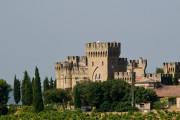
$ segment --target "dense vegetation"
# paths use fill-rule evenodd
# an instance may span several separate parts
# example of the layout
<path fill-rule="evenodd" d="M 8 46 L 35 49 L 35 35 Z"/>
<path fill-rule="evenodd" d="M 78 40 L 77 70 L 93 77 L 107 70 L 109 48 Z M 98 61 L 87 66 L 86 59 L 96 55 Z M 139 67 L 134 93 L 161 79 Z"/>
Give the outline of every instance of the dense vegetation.
<path fill-rule="evenodd" d="M 88 106 L 95 107 L 97 111 L 106 112 L 114 111 L 118 112 L 122 112 L 129 111 L 134 109 L 136 109 L 131 107 L 131 88 L 129 84 L 123 81 L 119 80 L 106 80 L 108 81 L 100 82 L 93 82 L 87 81 L 76 85 L 73 91 L 74 99 L 74 103 L 77 109 L 83 106 Z M 157 97 L 154 91 L 149 89 L 147 89 L 140 87 L 135 87 L 135 103 L 148 102 L 154 103 L 157 99 Z"/>
<path fill-rule="evenodd" d="M 31 107 L 25 107 L 27 106 L 17 108 L 12 106 L 11 109 L 10 114 L 5 116 L 0 116 L 0 120 L 179 120 L 180 118 L 180 113 L 178 112 L 174 112 L 162 111 L 154 111 L 147 113 L 134 112 L 116 113 L 100 113 L 98 112 L 84 113 L 78 110 L 61 110 L 60 108 L 48 107 L 43 111 L 38 113 L 33 112 L 33 108 Z"/>
<path fill-rule="evenodd" d="M 7 106 L 8 99 L 9 97 L 8 96 L 10 91 L 10 87 L 6 82 L 5 80 L 1 79 L 0 80 L 0 115 L 2 115 L 7 114 L 8 110 L 6 104 Z"/>

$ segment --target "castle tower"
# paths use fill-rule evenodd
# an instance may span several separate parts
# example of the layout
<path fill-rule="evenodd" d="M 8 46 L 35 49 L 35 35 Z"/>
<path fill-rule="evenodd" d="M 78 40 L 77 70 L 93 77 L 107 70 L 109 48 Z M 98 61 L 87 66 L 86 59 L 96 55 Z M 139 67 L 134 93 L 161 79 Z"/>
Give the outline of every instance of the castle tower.
<path fill-rule="evenodd" d="M 55 67 L 56 73 L 56 81 L 57 85 L 56 88 L 67 89 L 72 88 L 72 76 L 71 71 L 72 67 L 70 63 L 66 62 L 62 63 L 58 62 L 58 64 L 57 62 Z"/>
<path fill-rule="evenodd" d="M 142 58 L 141 56 L 138 60 L 130 60 L 129 63 L 127 72 L 131 72 L 132 70 L 133 68 L 133 70 L 136 74 L 136 80 L 142 80 L 146 75 L 147 61 L 147 60 Z"/>
<path fill-rule="evenodd" d="M 180 76 L 180 62 L 172 62 L 168 63 L 163 63 L 163 66 L 164 74 L 170 74 L 174 77 L 178 78 L 179 80 Z"/>
<path fill-rule="evenodd" d="M 90 80 L 96 81 L 101 80 L 99 81 L 104 81 L 108 79 L 113 79 L 115 70 L 116 71 L 119 71 L 119 58 L 121 51 L 120 52 L 121 46 L 121 44 L 116 42 L 95 42 L 91 43 L 87 43 L 86 46 L 86 55 L 88 59 L 88 75 Z M 122 59 L 121 60 L 122 62 Z"/>

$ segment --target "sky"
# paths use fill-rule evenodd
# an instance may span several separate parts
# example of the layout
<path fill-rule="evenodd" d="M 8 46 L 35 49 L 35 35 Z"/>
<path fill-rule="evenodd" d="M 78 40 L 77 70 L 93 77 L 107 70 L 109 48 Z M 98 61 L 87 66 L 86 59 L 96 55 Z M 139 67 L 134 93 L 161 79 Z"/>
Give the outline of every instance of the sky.
<path fill-rule="evenodd" d="M 180 6 L 180 0 L 1 0 L 0 3 L 0 78 L 7 80 L 9 84 L 13 84 L 14 75 L 16 74 L 20 81 L 23 77 L 23 73 L 26 69 L 32 78 L 34 74 L 35 66 L 38 66 L 42 81 L 46 76 L 55 78 L 55 73 L 54 66 L 57 61 L 62 61 L 68 55 L 85 55 L 85 43 L 89 42 L 102 41 L 110 42 L 113 41 L 121 42 L 122 46 L 122 52 L 121 57 L 126 57 L 129 59 L 136 59 L 140 57 L 146 58 L 148 61 L 148 65 L 147 72 L 154 72 L 156 67 L 161 67 L 163 62 L 180 61 Z"/>

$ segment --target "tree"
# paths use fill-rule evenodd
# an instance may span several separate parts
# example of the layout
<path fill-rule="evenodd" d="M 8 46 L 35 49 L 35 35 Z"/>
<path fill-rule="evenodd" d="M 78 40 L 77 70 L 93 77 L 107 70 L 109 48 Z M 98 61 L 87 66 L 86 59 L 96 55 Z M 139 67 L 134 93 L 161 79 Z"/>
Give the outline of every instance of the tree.
<path fill-rule="evenodd" d="M 7 106 L 6 107 L 9 97 L 8 98 L 9 94 L 9 93 L 11 89 L 10 90 L 10 85 L 7 84 L 5 80 L 1 79 L 0 80 L 0 115 L 4 115 L 7 114 L 8 111 Z"/>
<path fill-rule="evenodd" d="M 172 79 L 173 79 L 172 82 L 173 80 L 173 85 L 178 85 L 179 83 L 178 79 L 176 73 Z"/>
<path fill-rule="evenodd" d="M 157 101 L 158 98 L 156 94 L 153 90 L 149 89 L 146 89 L 142 87 L 136 87 L 135 92 L 135 99 L 136 103 L 151 102 L 152 103 L 156 101 Z"/>
<path fill-rule="evenodd" d="M 70 94 L 69 96 L 69 91 L 61 89 L 50 89 L 48 90 L 43 93 L 44 95 L 44 100 L 45 104 L 50 104 L 54 103 L 63 105 L 67 105 L 67 104 L 71 99 Z"/>
<path fill-rule="evenodd" d="M 54 81 L 54 87 L 56 90 L 56 78 Z"/>
<path fill-rule="evenodd" d="M 49 84 L 51 90 L 52 89 L 54 88 L 54 82 L 51 76 L 50 82 L 50 86 Z"/>
<path fill-rule="evenodd" d="M 165 71 L 161 68 L 156 68 L 156 73 L 158 74 L 159 73 L 163 74 L 164 72 Z"/>
<path fill-rule="evenodd" d="M 75 86 L 73 90 L 74 98 L 74 104 L 75 108 L 80 108 L 81 106 L 81 102 L 80 93 L 78 89 L 78 86 Z"/>
<path fill-rule="evenodd" d="M 97 111 L 103 112 L 104 111 L 131 111 L 135 109 L 131 106 L 131 89 L 130 85 L 126 82 L 122 80 L 106 80 L 108 81 L 100 82 L 92 82 L 88 81 L 82 82 L 76 85 L 73 90 L 74 104 L 76 108 L 80 108 L 82 106 L 87 106 L 96 107 Z M 154 91 L 147 89 L 136 87 L 135 88 L 135 99 L 137 103 L 144 102 L 153 102 L 157 100 L 157 96 Z"/>
<path fill-rule="evenodd" d="M 16 78 L 16 74 L 15 76 L 14 79 L 14 99 L 16 104 L 18 104 L 21 98 L 20 87 L 20 81 Z"/>
<path fill-rule="evenodd" d="M 32 89 L 32 84 L 29 76 L 27 71 L 25 71 L 24 74 L 24 78 L 22 82 L 22 86 L 21 91 L 22 89 L 22 104 L 25 105 L 32 105 L 33 96 Z"/>
<path fill-rule="evenodd" d="M 33 105 L 35 112 L 39 112 L 43 110 L 44 110 L 44 106 L 42 97 L 41 84 L 39 72 L 38 68 L 36 66 L 35 71 L 35 76 L 33 84 L 34 85 L 33 88 Z"/>
<path fill-rule="evenodd" d="M 49 83 L 48 77 L 46 77 L 43 83 L 44 92 L 45 91 L 46 91 L 50 88 Z"/>

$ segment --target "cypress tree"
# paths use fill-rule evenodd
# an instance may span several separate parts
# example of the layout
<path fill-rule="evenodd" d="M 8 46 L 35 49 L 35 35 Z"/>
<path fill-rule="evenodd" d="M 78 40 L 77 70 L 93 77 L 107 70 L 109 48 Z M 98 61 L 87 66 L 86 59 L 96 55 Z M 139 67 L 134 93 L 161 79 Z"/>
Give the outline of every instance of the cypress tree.
<path fill-rule="evenodd" d="M 56 88 L 56 80 L 55 78 L 54 85 L 55 90 Z"/>
<path fill-rule="evenodd" d="M 44 110 L 44 106 L 42 97 L 41 84 L 39 72 L 38 68 L 36 66 L 35 71 L 35 76 L 33 84 L 33 105 L 35 112 L 39 112 L 43 110 Z"/>
<path fill-rule="evenodd" d="M 44 92 L 45 90 L 46 92 L 49 88 L 49 82 L 48 77 L 46 77 L 43 83 Z"/>
<path fill-rule="evenodd" d="M 33 98 L 32 93 L 32 84 L 29 76 L 27 71 L 25 71 L 24 74 L 24 78 L 22 82 L 22 104 L 25 105 L 32 105 L 32 98 L 33 100 L 32 96 Z"/>
<path fill-rule="evenodd" d="M 50 83 L 50 89 L 53 89 L 54 87 L 54 82 L 51 76 Z"/>
<path fill-rule="evenodd" d="M 20 100 L 21 96 L 20 89 L 20 82 L 16 77 L 16 76 L 15 74 L 14 81 L 14 93 L 13 91 L 14 95 L 14 99 L 16 104 L 18 104 Z"/>
<path fill-rule="evenodd" d="M 80 94 L 79 90 L 77 86 L 75 86 L 74 89 L 74 102 L 75 108 L 80 108 L 81 106 L 81 101 Z"/>

